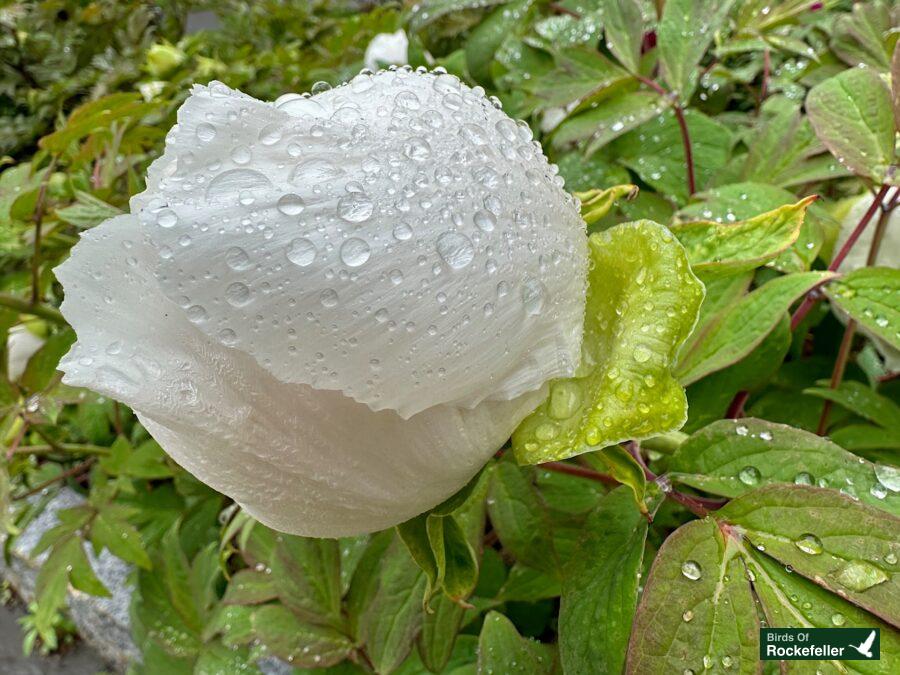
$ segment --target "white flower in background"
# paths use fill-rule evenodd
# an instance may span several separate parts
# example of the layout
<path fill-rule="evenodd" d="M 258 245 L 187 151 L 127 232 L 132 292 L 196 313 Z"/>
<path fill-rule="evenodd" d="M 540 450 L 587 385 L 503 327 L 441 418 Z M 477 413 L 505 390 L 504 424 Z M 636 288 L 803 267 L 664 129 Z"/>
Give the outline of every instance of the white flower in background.
<path fill-rule="evenodd" d="M 895 209 L 891 212 L 874 265 L 890 267 L 900 267 L 900 210 Z M 875 233 L 880 210 L 873 218 L 842 263 L 838 271 L 846 273 L 866 266 L 869 252 Z M 841 228 L 834 250 L 838 252 L 873 202 L 874 195 L 864 194 L 849 209 L 841 224 Z M 869 337 L 884 359 L 886 369 L 890 372 L 900 370 L 900 352 L 880 338 L 871 334 L 862 327 L 857 328 Z"/>
<path fill-rule="evenodd" d="M 30 359 L 44 344 L 45 340 L 31 332 L 24 324 L 14 326 L 10 329 L 7 338 L 8 361 L 7 368 L 7 373 L 9 381 L 17 381 L 23 374 Z"/>
<path fill-rule="evenodd" d="M 284 95 L 274 103 L 263 103 L 217 83 L 195 87 L 167 138 L 165 154 L 150 167 L 147 190 L 131 200 L 131 214 L 116 217 L 86 233 L 56 274 L 67 290 L 62 310 L 78 334 L 78 342 L 62 362 L 66 382 L 108 394 L 130 405 L 150 432 L 177 462 L 273 528 L 310 536 L 340 536 L 385 528 L 421 513 L 454 493 L 470 479 L 544 396 L 548 379 L 572 375 L 580 361 L 588 245 L 578 207 L 529 131 L 452 75 L 401 70 L 356 76 L 349 84 L 311 96 Z"/>
<path fill-rule="evenodd" d="M 375 71 L 385 65 L 404 65 L 408 63 L 408 37 L 402 28 L 393 33 L 381 33 L 374 36 L 367 47 L 364 56 L 364 64 L 366 68 Z"/>

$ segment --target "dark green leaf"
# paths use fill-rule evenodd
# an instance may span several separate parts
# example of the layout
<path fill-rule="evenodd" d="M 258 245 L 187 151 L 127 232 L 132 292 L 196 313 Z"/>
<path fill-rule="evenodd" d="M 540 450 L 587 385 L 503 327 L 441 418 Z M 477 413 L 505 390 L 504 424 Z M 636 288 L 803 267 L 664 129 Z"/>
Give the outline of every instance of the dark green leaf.
<path fill-rule="evenodd" d="M 555 669 L 555 657 L 550 647 L 520 636 L 512 622 L 502 614 L 492 611 L 485 618 L 479 640 L 478 655 L 478 672 L 485 675 L 507 673 L 521 673 L 525 675 L 537 675 L 553 673 Z"/>

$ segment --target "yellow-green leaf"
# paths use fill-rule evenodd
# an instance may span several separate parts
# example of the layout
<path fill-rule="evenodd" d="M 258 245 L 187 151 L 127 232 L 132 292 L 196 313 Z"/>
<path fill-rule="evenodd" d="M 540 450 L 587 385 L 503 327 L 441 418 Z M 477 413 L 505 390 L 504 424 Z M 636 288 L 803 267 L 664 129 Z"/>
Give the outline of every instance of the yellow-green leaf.
<path fill-rule="evenodd" d="M 619 225 L 590 238 L 591 268 L 587 301 L 582 363 L 576 377 L 553 381 L 548 398 L 521 424 L 512 437 L 517 460 L 531 464 L 568 457 L 612 445 L 625 440 L 644 438 L 680 428 L 686 418 L 686 394 L 670 373 L 677 352 L 695 324 L 705 290 L 691 271 L 684 249 L 666 228 L 648 220 Z"/>

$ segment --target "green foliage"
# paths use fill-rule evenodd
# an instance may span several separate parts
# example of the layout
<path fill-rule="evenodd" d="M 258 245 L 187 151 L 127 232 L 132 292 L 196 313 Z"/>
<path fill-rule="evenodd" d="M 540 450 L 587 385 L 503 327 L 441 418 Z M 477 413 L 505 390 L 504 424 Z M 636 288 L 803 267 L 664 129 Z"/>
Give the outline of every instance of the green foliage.
<path fill-rule="evenodd" d="M 881 662 L 784 662 L 785 672 L 895 673 L 900 657 L 900 386 L 896 378 L 900 288 L 890 213 L 897 205 L 897 131 L 900 126 L 900 62 L 896 9 L 888 2 L 562 0 L 435 0 L 365 3 L 295 0 L 254 2 L 30 0 L 4 3 L 0 13 L 0 268 L 0 532 L 9 547 L 61 484 L 84 496 L 82 504 L 63 511 L 32 553 L 45 555 L 25 626 L 27 648 L 55 649 L 71 626 L 64 616 L 69 592 L 107 595 L 93 561 L 104 550 L 134 566 L 133 636 L 144 657 L 133 673 L 254 673 L 263 657 L 283 658 L 299 672 L 400 674 L 758 672 L 758 626 L 881 628 Z M 459 494 L 393 530 L 340 540 L 308 539 L 272 532 L 168 459 L 126 405 L 62 384 L 56 366 L 75 338 L 57 310 L 63 294 L 52 273 L 84 231 L 127 209 L 192 83 L 218 79 L 262 100 L 345 80 L 358 72 L 372 36 L 405 28 L 411 65 L 441 66 L 500 99 L 509 115 L 523 118 L 582 205 L 590 253 L 582 364 L 575 377 L 549 383 L 547 399 L 519 426 L 508 448 Z M 857 224 L 853 203 L 885 186 L 890 188 L 854 252 L 837 271 L 829 269 L 834 253 Z M 44 340 L 18 372 L 9 373 L 19 330 Z M 190 13 L 210 9 L 220 17 L 215 29 L 186 33 Z M 880 266 L 853 268 L 865 252 Z"/>

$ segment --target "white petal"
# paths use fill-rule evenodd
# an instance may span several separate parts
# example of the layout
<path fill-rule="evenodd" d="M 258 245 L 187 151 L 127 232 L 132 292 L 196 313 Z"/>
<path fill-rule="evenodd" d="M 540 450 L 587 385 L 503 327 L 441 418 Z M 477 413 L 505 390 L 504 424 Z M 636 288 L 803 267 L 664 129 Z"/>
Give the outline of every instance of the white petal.
<path fill-rule="evenodd" d="M 404 30 L 400 29 L 393 33 L 382 33 L 375 35 L 367 46 L 364 57 L 364 66 L 373 71 L 390 64 L 400 65 L 408 63 L 408 39 Z"/>
<path fill-rule="evenodd" d="M 587 258 L 584 224 L 575 205 L 525 126 L 519 126 L 476 91 L 460 84 L 456 77 L 400 71 L 358 76 L 351 83 L 310 98 L 287 94 L 274 105 L 253 100 L 218 83 L 196 89 L 179 112 L 179 123 L 168 136 L 165 156 L 153 165 L 147 191 L 131 202 L 160 256 L 155 268 L 162 290 L 209 336 L 248 353 L 279 380 L 337 391 L 376 410 L 393 409 L 405 418 L 441 403 L 472 407 L 484 400 L 508 400 L 540 387 L 547 379 L 571 375 L 579 360 Z"/>
<path fill-rule="evenodd" d="M 24 325 L 20 324 L 11 328 L 8 333 L 7 344 L 8 356 L 7 373 L 9 381 L 17 381 L 24 372 L 30 359 L 45 343 L 44 339 L 34 334 Z"/>
<path fill-rule="evenodd" d="M 153 271 L 157 256 L 135 216 L 119 216 L 84 234 L 70 258 L 55 271 L 67 293 L 61 310 L 77 332 L 78 342 L 61 365 L 67 383 L 88 387 L 127 403 L 166 451 L 192 474 L 233 498 L 264 523 L 277 529 L 307 536 L 343 536 L 385 528 L 421 513 L 461 488 L 507 438 L 519 421 L 541 400 L 542 391 L 507 402 L 487 402 L 470 411 L 439 405 L 404 421 L 391 411 L 376 412 L 333 391 L 317 391 L 306 385 L 282 383 L 243 352 L 223 346 L 206 336 L 161 292 Z"/>

